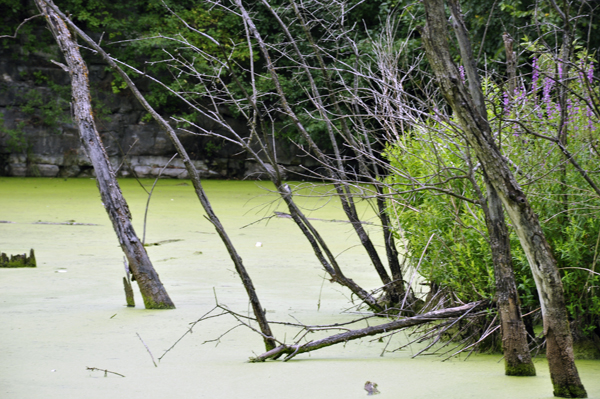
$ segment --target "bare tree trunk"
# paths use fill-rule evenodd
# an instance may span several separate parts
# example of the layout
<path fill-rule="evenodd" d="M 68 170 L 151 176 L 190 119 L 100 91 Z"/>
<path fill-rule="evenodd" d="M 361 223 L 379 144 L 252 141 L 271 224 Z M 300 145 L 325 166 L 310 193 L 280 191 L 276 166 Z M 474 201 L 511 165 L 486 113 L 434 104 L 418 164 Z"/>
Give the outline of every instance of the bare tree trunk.
<path fill-rule="evenodd" d="M 561 279 L 556 263 L 537 217 L 519 186 L 494 142 L 486 116 L 479 113 L 473 99 L 461 81 L 457 67 L 453 62 L 449 51 L 447 23 L 443 0 L 423 0 L 425 7 L 427 23 L 422 32 L 426 53 L 443 95 L 453 110 L 469 143 L 473 148 L 487 175 L 491 184 L 496 190 L 509 215 L 530 265 L 536 284 L 540 299 L 544 323 L 544 331 L 547 341 L 547 354 L 555 396 L 580 398 L 588 396 L 580 380 L 574 360 L 571 334 L 565 304 Z"/>
<path fill-rule="evenodd" d="M 535 376 L 536 373 L 527 342 L 527 333 L 523 322 L 512 264 L 509 233 L 505 221 L 502 203 L 495 189 L 488 182 L 488 191 L 487 204 L 483 204 L 494 266 L 494 273 L 496 288 L 496 294 L 498 309 L 500 316 L 503 348 L 505 364 L 505 374 L 513 376 Z"/>
<path fill-rule="evenodd" d="M 488 177 L 484 172 L 484 177 L 487 190 L 487 201 L 483 196 L 472 175 L 472 183 L 479 196 L 484 213 L 487 227 L 494 268 L 497 304 L 500 316 L 506 375 L 521 376 L 532 376 L 537 375 L 532 360 L 527 341 L 527 333 L 523 322 L 512 264 L 509 233 L 506 225 L 502 202 L 497 191 L 491 183 Z M 449 0 L 453 21 L 453 26 L 459 45 L 468 81 L 470 93 L 479 114 L 483 116 L 487 114 L 480 82 L 467 30 L 464 24 L 458 0 Z M 507 33 L 504 37 L 505 43 L 510 43 L 510 48 L 507 47 L 507 58 L 512 60 L 509 65 L 511 99 L 516 85 L 514 53 L 512 51 L 512 40 Z"/>
<path fill-rule="evenodd" d="M 516 62 L 517 64 L 516 54 L 513 49 L 513 40 L 509 33 L 505 32 L 503 35 L 503 39 L 505 47 L 506 61 L 507 66 L 508 82 L 508 88 L 509 98 L 512 100 L 515 94 L 517 82 L 516 73 Z"/>
<path fill-rule="evenodd" d="M 66 25 L 64 20 L 59 16 L 41 0 L 36 0 L 36 4 L 45 16 L 50 27 L 63 53 L 68 65 L 72 83 L 73 112 L 80 131 L 80 137 L 87 154 L 93 165 L 103 204 L 112 223 L 122 249 L 126 256 L 132 273 L 139 286 L 146 309 L 170 309 L 175 307 L 156 273 L 143 245 L 137 236 L 132 226 L 130 212 L 110 165 L 109 161 L 95 126 L 91 104 L 91 96 L 89 91 L 88 70 L 86 65 L 82 58 L 77 45 Z"/>
<path fill-rule="evenodd" d="M 35 0 L 41 3 L 47 3 L 50 10 L 56 11 L 83 40 L 102 56 L 109 66 L 119 73 L 138 100 L 168 134 L 181 157 L 188 172 L 196 193 L 211 222 L 225 245 L 246 290 L 255 316 L 259 324 L 266 349 L 270 350 L 276 346 L 276 342 L 271 331 L 263 308 L 260 303 L 251 279 L 240 257 L 215 213 L 203 189 L 199 175 L 192 162 L 173 129 L 149 104 L 126 73 L 122 70 L 106 52 L 67 18 L 56 7 L 50 0 Z"/>
<path fill-rule="evenodd" d="M 333 124 L 326 112 L 321 97 L 329 98 L 331 104 L 334 108 L 336 115 L 343 115 L 330 75 L 322 55 L 322 51 L 316 43 L 307 24 L 294 0 L 290 0 L 294 11 L 319 64 L 319 69 L 325 83 L 326 93 L 321 96 L 308 70 L 306 76 L 311 78 L 311 84 L 313 85 L 314 99 L 322 117 L 327 123 L 330 142 L 334 151 L 337 170 L 330 165 L 321 153 L 317 154 L 322 165 L 328 169 L 341 202 L 343 209 L 350 221 L 365 250 L 373 263 L 375 269 L 384 285 L 384 289 L 392 306 L 398 304 L 404 293 L 404 284 L 398 258 L 389 258 L 397 248 L 390 248 L 389 244 L 394 243 L 393 239 L 388 239 L 386 232 L 390 227 L 385 213 L 379 213 L 386 238 L 385 243 L 390 269 L 393 275 L 391 280 L 374 245 L 359 219 L 351 192 L 341 155 L 333 131 Z M 345 118 L 340 118 L 341 129 L 340 133 L 348 145 L 355 150 L 358 161 L 366 171 L 365 158 L 361 153 L 360 147 L 351 133 Z M 308 69 L 308 64 L 304 61 L 304 67 Z M 294 39 L 289 35 L 290 40 Z"/>

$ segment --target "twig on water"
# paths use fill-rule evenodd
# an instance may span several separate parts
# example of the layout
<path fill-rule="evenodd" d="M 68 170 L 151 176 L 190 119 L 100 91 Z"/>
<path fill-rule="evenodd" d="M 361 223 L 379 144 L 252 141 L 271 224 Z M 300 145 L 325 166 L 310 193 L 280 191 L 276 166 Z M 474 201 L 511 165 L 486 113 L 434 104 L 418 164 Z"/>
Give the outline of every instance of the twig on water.
<path fill-rule="evenodd" d="M 179 153 L 175 153 L 159 172 L 153 184 L 151 189 L 148 193 L 148 197 L 145 210 L 143 228 L 143 235 L 142 244 L 145 245 L 146 229 L 147 216 L 149 205 L 152 195 L 154 189 L 158 181 L 162 174 L 168 166 L 178 154 Z M 138 182 L 139 184 L 139 179 Z"/>
<path fill-rule="evenodd" d="M 104 377 L 107 377 L 108 372 L 109 373 L 117 375 L 122 377 L 126 377 L 125 376 L 119 373 L 114 372 L 104 369 L 102 369 L 94 367 L 86 367 L 87 370 L 94 371 L 103 371 L 104 373 Z"/>
<path fill-rule="evenodd" d="M 189 334 L 193 333 L 193 329 L 195 325 L 204 320 L 209 318 L 218 317 L 224 314 L 214 315 L 210 315 L 214 310 L 219 309 L 219 306 L 215 306 L 215 307 L 194 322 L 190 323 L 190 326 L 184 334 L 169 348 L 159 357 L 159 363 L 165 355 L 170 351 L 188 334 Z M 216 297 L 216 291 L 215 293 L 215 299 Z"/>
<path fill-rule="evenodd" d="M 138 333 L 136 331 L 136 334 L 142 343 L 143 344 L 150 355 L 153 363 L 156 368 L 157 366 L 157 365 L 154 359 L 153 355 L 150 350 L 149 348 Z"/>

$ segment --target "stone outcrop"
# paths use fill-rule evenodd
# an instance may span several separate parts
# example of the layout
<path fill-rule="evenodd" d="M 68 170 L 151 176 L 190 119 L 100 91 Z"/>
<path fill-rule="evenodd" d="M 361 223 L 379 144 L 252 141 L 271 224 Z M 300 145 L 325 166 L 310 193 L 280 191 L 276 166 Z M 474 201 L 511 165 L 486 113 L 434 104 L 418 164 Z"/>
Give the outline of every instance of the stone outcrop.
<path fill-rule="evenodd" d="M 0 50 L 0 175 L 14 176 L 69 177 L 92 177 L 94 172 L 80 142 L 78 132 L 70 117 L 69 91 L 70 83 L 68 73 L 49 61 L 52 57 L 46 53 L 30 54 L 26 61 L 15 61 L 8 50 Z M 145 111 L 126 90 L 114 95 L 111 89 L 112 76 L 101 63 L 94 63 L 93 59 L 88 62 L 93 91 L 97 125 L 111 163 L 118 176 L 156 177 L 176 151 L 165 134 L 153 121 L 145 122 Z M 237 146 L 223 140 L 181 132 L 180 138 L 204 178 L 239 179 L 265 179 L 265 172 Z M 275 143 L 281 170 L 289 179 L 303 179 L 308 171 L 317 166 L 315 161 L 287 140 L 280 140 Z M 187 174 L 180 159 L 175 159 L 166 167 L 161 176 L 167 178 L 186 178 Z M 247 134 L 245 122 L 229 117 L 229 121 L 236 131 L 242 135 Z M 203 125 L 221 134 L 227 134 L 206 121 Z"/>

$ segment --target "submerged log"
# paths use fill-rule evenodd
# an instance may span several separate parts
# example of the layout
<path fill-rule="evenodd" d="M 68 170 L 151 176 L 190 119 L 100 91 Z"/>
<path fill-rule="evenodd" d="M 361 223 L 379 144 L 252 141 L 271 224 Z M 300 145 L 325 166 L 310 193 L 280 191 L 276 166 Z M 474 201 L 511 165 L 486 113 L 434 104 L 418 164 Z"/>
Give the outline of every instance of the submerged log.
<path fill-rule="evenodd" d="M 26 254 L 11 255 L 10 257 L 5 253 L 0 253 L 0 267 L 7 268 L 17 268 L 32 267 L 36 267 L 36 261 L 34 251 L 32 248 L 28 257 Z"/>
<path fill-rule="evenodd" d="M 437 320 L 464 316 L 469 313 L 489 305 L 489 301 L 480 301 L 469 303 L 461 306 L 434 311 L 419 315 L 361 329 L 352 330 L 337 334 L 321 339 L 312 341 L 302 344 L 284 345 L 280 345 L 269 351 L 250 359 L 250 362 L 262 362 L 268 359 L 276 359 L 285 354 L 288 356 L 283 359 L 286 361 L 297 355 L 340 343 L 345 343 L 352 340 L 380 334 L 435 321 Z"/>

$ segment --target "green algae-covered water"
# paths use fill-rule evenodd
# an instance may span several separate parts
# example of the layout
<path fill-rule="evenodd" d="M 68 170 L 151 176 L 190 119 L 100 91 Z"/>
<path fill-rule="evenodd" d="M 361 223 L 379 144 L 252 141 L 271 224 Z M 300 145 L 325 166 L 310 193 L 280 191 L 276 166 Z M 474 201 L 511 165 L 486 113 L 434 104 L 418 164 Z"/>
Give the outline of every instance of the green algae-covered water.
<path fill-rule="evenodd" d="M 379 357 L 385 344 L 365 339 L 303 355 L 289 362 L 246 363 L 247 358 L 264 350 L 260 337 L 246 328 L 236 328 L 217 342 L 203 343 L 217 338 L 237 324 L 227 316 L 202 322 L 155 366 L 139 336 L 157 359 L 185 332 L 189 324 L 211 309 L 217 300 L 242 314 L 248 311 L 247 300 L 231 261 L 203 212 L 189 182 L 159 180 L 150 205 L 145 241 L 161 244 L 147 247 L 151 258 L 177 309 L 168 311 L 145 311 L 137 294 L 138 308 L 126 308 L 121 279 L 124 275 L 122 255 L 93 179 L 41 179 L 0 178 L 0 220 L 7 223 L 0 223 L 0 251 L 15 255 L 35 248 L 38 265 L 37 269 L 0 269 L 0 398 L 8 398 L 323 398 L 361 398 L 367 395 L 362 386 L 368 380 L 377 382 L 383 398 L 551 398 L 552 392 L 545 359 L 536 359 L 537 378 L 504 377 L 500 356 L 482 355 L 442 362 L 436 357 L 411 358 L 411 348 Z M 323 281 L 323 273 L 311 250 L 290 219 L 268 218 L 275 210 L 284 211 L 266 183 L 207 181 L 204 188 L 247 266 L 270 319 L 314 324 L 347 321 L 355 315 L 342 312 L 349 307 L 348 292 L 336 285 Z M 348 275 L 369 290 L 378 287 L 378 280 L 347 223 L 315 220 L 315 225 L 328 240 Z M 134 179 L 119 181 L 129 203 L 137 231 L 141 238 L 147 196 Z M 313 219 L 344 220 L 336 202 L 313 197 L 300 199 Z M 591 398 L 600 398 L 600 361 L 578 361 L 579 372 Z M 278 338 L 292 341 L 291 331 L 275 327 Z M 89 371 L 87 367 L 106 369 L 126 376 Z M 362 204 L 366 219 L 370 215 L 368 206 Z"/>

